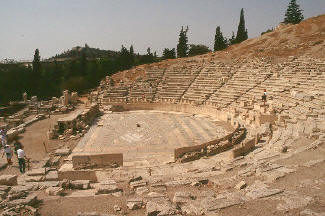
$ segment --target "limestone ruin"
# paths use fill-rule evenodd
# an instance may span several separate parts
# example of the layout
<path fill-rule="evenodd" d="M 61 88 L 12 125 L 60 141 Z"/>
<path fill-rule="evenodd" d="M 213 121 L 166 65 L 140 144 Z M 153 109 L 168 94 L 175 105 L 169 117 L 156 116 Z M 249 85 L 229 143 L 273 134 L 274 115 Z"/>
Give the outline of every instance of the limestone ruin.
<path fill-rule="evenodd" d="M 23 94 L 23 102 L 28 106 L 24 111 L 0 120 L 8 130 L 8 138 L 12 139 L 19 134 L 27 136 L 31 123 L 53 121 L 48 124 L 45 148 L 47 157 L 33 163 L 31 169 L 23 175 L 0 175 L 0 205 L 3 210 L 1 215 L 17 215 L 20 210 L 36 215 L 38 211 L 44 214 L 49 209 L 58 213 L 65 202 L 71 204 L 73 199 L 85 203 L 70 211 L 77 215 L 170 215 L 324 215 L 325 169 L 325 57 L 316 56 L 311 45 L 305 52 L 280 57 L 276 55 L 263 56 L 261 51 L 272 53 L 277 47 L 271 43 L 279 41 L 271 36 L 284 31 L 295 30 L 298 26 L 283 26 L 275 31 L 262 36 L 266 47 L 245 49 L 255 41 L 249 40 L 224 51 L 182 59 L 170 60 L 134 68 L 103 79 L 98 87 L 85 96 L 80 96 L 75 92 L 64 91 L 61 99 L 53 98 L 48 101 L 39 101 L 36 95 L 27 100 L 27 94 Z M 318 43 L 319 50 L 324 53 L 324 21 L 317 23 L 319 31 L 317 40 L 322 39 L 322 43 Z M 289 43 L 277 49 L 297 49 L 299 44 Z M 97 210 L 97 203 L 104 202 L 110 210 Z M 266 104 L 261 99 L 265 88 L 268 94 Z M 242 47 L 247 56 L 236 56 Z M 94 209 L 82 206 L 91 201 Z M 36 203 L 43 197 L 43 206 Z M 80 98 L 87 100 L 78 104 Z M 50 209 L 54 205 L 57 209 Z"/>

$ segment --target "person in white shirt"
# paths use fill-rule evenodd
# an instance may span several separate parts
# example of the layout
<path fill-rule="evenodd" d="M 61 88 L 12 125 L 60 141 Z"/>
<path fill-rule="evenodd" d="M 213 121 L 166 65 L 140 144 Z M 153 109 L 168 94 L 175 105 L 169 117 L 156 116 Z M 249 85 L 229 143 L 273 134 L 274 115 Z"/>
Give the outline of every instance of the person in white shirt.
<path fill-rule="evenodd" d="M 20 172 L 23 173 L 25 173 L 26 162 L 25 160 L 26 156 L 24 151 L 23 148 L 24 147 L 22 147 L 18 149 L 17 152 L 18 159 Z"/>
<path fill-rule="evenodd" d="M 2 155 L 3 158 L 4 154 L 6 154 L 8 164 L 11 165 L 12 163 L 11 159 L 13 154 L 11 149 L 9 145 L 5 145 L 3 154 Z"/>

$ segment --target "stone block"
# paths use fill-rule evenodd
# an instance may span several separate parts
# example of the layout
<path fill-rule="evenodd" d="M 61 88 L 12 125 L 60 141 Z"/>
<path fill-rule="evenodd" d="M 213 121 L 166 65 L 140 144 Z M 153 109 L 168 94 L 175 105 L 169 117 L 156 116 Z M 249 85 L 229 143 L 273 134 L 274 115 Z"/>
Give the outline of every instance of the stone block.
<path fill-rule="evenodd" d="M 76 181 L 71 181 L 70 183 L 70 187 L 73 189 L 78 189 L 82 190 L 83 188 L 83 190 L 91 188 L 90 187 L 90 181 L 88 180 L 74 180 Z"/>
<path fill-rule="evenodd" d="M 192 197 L 191 193 L 187 192 L 176 192 L 174 195 L 173 202 L 179 204 L 187 203 L 187 202 L 191 201 L 193 197 Z"/>
<path fill-rule="evenodd" d="M 96 188 L 96 195 L 101 194 L 110 194 L 115 193 L 123 190 L 121 189 L 120 189 L 115 185 L 97 185 Z"/>
<path fill-rule="evenodd" d="M 119 166 L 123 166 L 123 154 L 119 153 L 117 154 L 91 154 L 87 155 L 83 154 L 79 155 L 73 155 L 72 158 L 73 168 L 76 169 L 94 168 L 98 168 L 113 167 L 117 165 Z"/>
<path fill-rule="evenodd" d="M 65 149 L 57 149 L 54 154 L 57 156 L 66 156 L 70 154 L 71 152 L 71 150 L 67 148 L 63 148 Z"/>
<path fill-rule="evenodd" d="M 133 198 L 135 199 L 128 199 L 127 201 L 127 205 L 128 209 L 133 210 L 134 210 L 142 208 L 143 203 L 142 199 L 138 198 Z"/>
<path fill-rule="evenodd" d="M 37 169 L 33 169 L 27 172 L 26 173 L 27 176 L 41 176 L 46 174 L 45 170 L 46 172 L 45 168 L 39 168 Z"/>
<path fill-rule="evenodd" d="M 17 185 L 17 175 L 0 175 L 0 185 L 5 185 L 12 186 Z"/>
<path fill-rule="evenodd" d="M 73 169 L 73 165 L 68 163 L 67 163 L 63 165 L 62 165 L 58 172 L 58 176 L 59 180 L 67 179 L 70 180 L 88 180 L 92 182 L 97 182 L 97 178 L 96 173 L 94 170 L 77 170 Z"/>
<path fill-rule="evenodd" d="M 238 183 L 235 187 L 235 189 L 240 190 L 246 187 L 247 185 L 245 181 L 242 181 Z"/>
<path fill-rule="evenodd" d="M 63 188 L 59 187 L 50 187 L 48 188 L 47 188 L 45 192 L 49 195 L 52 196 L 58 196 L 63 194 Z"/>
<path fill-rule="evenodd" d="M 50 172 L 46 174 L 45 179 L 47 181 L 58 181 L 58 172 L 56 171 L 50 171 Z"/>

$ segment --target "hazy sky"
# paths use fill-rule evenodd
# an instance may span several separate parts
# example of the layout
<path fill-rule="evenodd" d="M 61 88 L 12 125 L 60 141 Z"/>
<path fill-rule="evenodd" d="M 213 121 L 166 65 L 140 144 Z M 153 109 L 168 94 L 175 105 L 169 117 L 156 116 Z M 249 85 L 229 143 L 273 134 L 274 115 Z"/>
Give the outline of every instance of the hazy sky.
<path fill-rule="evenodd" d="M 91 47 L 114 50 L 120 50 L 122 44 L 128 47 L 133 43 L 135 52 L 145 53 L 148 47 L 160 54 L 164 48 L 172 48 L 176 47 L 179 32 L 182 25 L 189 25 L 189 43 L 204 44 L 212 48 L 215 30 L 219 24 L 225 37 L 230 37 L 232 32 L 237 30 L 239 19 L 240 9 L 244 7 L 246 24 L 250 38 L 258 36 L 263 31 L 269 28 L 277 26 L 283 19 L 289 0 L 0 0 L 0 59 L 10 58 L 18 60 L 32 59 L 35 49 L 39 47 L 41 58 L 47 58 L 78 45 L 82 47 L 86 43 Z M 325 13 L 325 0 L 298 0 L 306 18 L 319 15 Z"/>

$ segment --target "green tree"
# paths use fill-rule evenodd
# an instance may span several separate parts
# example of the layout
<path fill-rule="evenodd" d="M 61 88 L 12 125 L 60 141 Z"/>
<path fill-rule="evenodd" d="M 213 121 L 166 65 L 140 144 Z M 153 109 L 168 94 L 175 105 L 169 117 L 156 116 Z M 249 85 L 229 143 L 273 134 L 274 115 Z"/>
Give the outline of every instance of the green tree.
<path fill-rule="evenodd" d="M 272 27 L 271 29 L 267 29 L 266 31 L 261 33 L 261 35 L 263 35 L 270 32 L 274 31 L 274 29 Z"/>
<path fill-rule="evenodd" d="M 219 25 L 216 29 L 216 32 L 214 42 L 214 51 L 217 51 L 222 50 L 226 48 L 227 48 L 227 40 L 224 38 L 222 33 L 220 29 L 220 27 Z"/>
<path fill-rule="evenodd" d="M 303 11 L 297 3 L 296 0 L 291 0 L 285 14 L 284 23 L 289 24 L 289 23 L 293 24 L 297 24 L 301 22 L 304 18 L 302 11 Z"/>
<path fill-rule="evenodd" d="M 235 41 L 236 39 L 233 31 L 232 33 L 232 37 L 228 40 L 228 44 L 229 46 L 233 44 L 235 44 Z"/>
<path fill-rule="evenodd" d="M 236 39 L 235 38 L 235 43 L 240 43 L 248 39 L 248 34 L 247 30 L 245 26 L 244 10 L 242 7 L 240 15 L 240 21 L 238 27 Z"/>
<path fill-rule="evenodd" d="M 211 51 L 209 49 L 207 46 L 200 44 L 199 45 L 191 44 L 190 47 L 188 55 L 190 56 L 194 56 L 204 54 Z"/>
<path fill-rule="evenodd" d="M 175 48 L 171 49 L 165 48 L 163 51 L 163 53 L 162 58 L 165 59 L 175 59 L 176 57 L 176 55 Z"/>
<path fill-rule="evenodd" d="M 32 74 L 30 82 L 30 86 L 31 90 L 30 93 L 36 95 L 41 93 L 41 86 L 40 86 L 42 79 L 42 71 L 40 59 L 41 59 L 39 51 L 39 49 L 36 49 L 35 51 L 33 60 L 32 65 Z"/>
<path fill-rule="evenodd" d="M 82 50 L 81 52 L 80 61 L 80 75 L 84 76 L 85 74 L 86 76 L 87 70 L 87 57 L 86 50 Z"/>
<path fill-rule="evenodd" d="M 188 39 L 187 35 L 188 29 L 188 25 L 184 31 L 183 25 L 179 35 L 179 40 L 177 46 L 177 58 L 187 57 L 189 48 L 188 43 Z"/>
<path fill-rule="evenodd" d="M 35 51 L 32 66 L 33 64 L 33 71 L 35 74 L 39 74 L 41 71 L 41 67 L 40 58 L 39 49 L 36 49 Z"/>
<path fill-rule="evenodd" d="M 133 45 L 130 46 L 130 52 L 129 50 L 131 61 L 132 62 L 130 62 L 133 67 L 135 63 L 135 58 Z"/>

